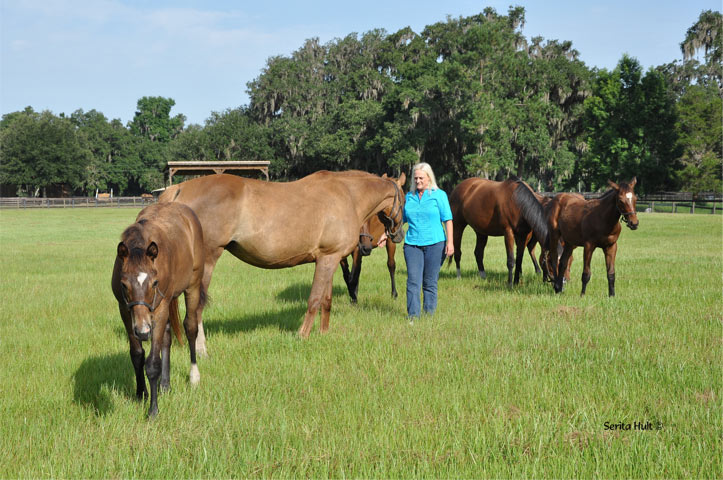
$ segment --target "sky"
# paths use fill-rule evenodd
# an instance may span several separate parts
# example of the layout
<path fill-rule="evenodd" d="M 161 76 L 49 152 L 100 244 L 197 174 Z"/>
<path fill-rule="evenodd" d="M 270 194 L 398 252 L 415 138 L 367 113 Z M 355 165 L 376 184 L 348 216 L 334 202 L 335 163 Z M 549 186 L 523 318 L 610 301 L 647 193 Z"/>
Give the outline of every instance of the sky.
<path fill-rule="evenodd" d="M 170 115 L 183 114 L 190 123 L 203 125 L 210 114 L 249 104 L 246 84 L 259 76 L 271 56 L 287 56 L 301 47 L 306 39 L 317 37 L 322 44 L 356 33 L 361 34 L 377 28 L 392 33 L 408 26 L 418 34 L 428 25 L 482 12 L 488 6 L 505 15 L 512 4 L 524 6 L 526 23 L 521 33 L 528 39 L 541 35 L 545 40 L 571 41 L 586 66 L 613 69 L 624 53 L 636 58 L 645 69 L 682 59 L 680 44 L 703 10 L 721 10 L 721 0 L 522 0 L 517 2 L 490 0 L 319 0 L 296 1 L 288 0 L 175 0 L 0 0 L 0 115 L 31 107 L 36 111 L 50 110 L 57 115 L 95 109 L 110 119 L 120 119 L 124 124 L 133 119 L 138 99 L 145 96 L 171 97 L 176 103 Z"/>

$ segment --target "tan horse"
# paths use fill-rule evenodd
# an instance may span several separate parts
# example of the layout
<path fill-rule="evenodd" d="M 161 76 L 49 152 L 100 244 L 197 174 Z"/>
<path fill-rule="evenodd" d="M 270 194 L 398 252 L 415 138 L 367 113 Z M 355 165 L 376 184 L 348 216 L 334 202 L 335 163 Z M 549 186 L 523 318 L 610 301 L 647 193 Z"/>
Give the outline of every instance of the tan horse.
<path fill-rule="evenodd" d="M 117 253 L 112 276 L 112 287 L 127 334 L 130 346 L 130 354 L 136 377 L 136 395 L 140 400 L 148 395 L 143 370 L 145 354 L 141 342 L 151 338 L 151 349 L 144 363 L 151 389 L 148 415 L 152 417 L 158 414 L 157 396 L 159 379 L 162 390 L 170 388 L 170 326 L 181 343 L 177 296 L 184 292 L 186 311 L 184 325 L 189 344 L 191 365 L 190 380 L 193 385 L 201 381 L 196 362 L 196 337 L 200 313 L 206 298 L 202 283 L 204 270 L 203 237 L 201 226 L 192 210 L 182 204 L 155 204 L 144 208 L 136 218 L 136 222 L 125 230 L 117 247 Z"/>
<path fill-rule="evenodd" d="M 621 218 L 631 230 L 636 230 L 639 224 L 636 213 L 636 196 L 633 190 L 636 183 L 635 176 L 630 183 L 616 183 L 609 181 L 611 188 L 600 199 L 586 200 L 579 195 L 563 193 L 559 194 L 553 199 L 548 214 L 550 234 L 550 245 L 556 245 L 560 239 L 565 246 L 559 261 L 559 265 L 567 265 L 573 249 L 580 245 L 584 247 L 583 259 L 582 288 L 581 295 L 585 294 L 587 285 L 591 276 L 590 264 L 592 255 L 596 247 L 604 250 L 607 270 L 609 296 L 615 296 L 615 261 L 617 249 L 617 241 L 622 229 L 619 222 Z M 551 270 L 555 275 L 554 289 L 556 293 L 562 292 L 564 269 L 559 268 L 557 255 L 550 255 Z"/>
<path fill-rule="evenodd" d="M 317 312 L 321 311 L 321 332 L 327 332 L 332 301 L 332 278 L 341 258 L 350 254 L 357 244 L 361 227 L 371 216 L 378 215 L 389 235 L 396 242 L 403 240 L 402 219 L 403 196 L 398 185 L 392 181 L 361 171 L 339 172 L 320 171 L 296 181 L 285 183 L 268 182 L 223 174 L 201 177 L 169 187 L 159 198 L 159 202 L 180 202 L 192 207 L 203 227 L 205 244 L 205 270 L 203 284 L 207 290 L 217 260 L 225 249 L 241 260 L 257 267 L 273 269 L 314 262 L 316 266 L 307 310 L 298 334 L 304 339 L 309 335 Z M 199 337 L 205 343 L 200 322 Z"/>
<path fill-rule="evenodd" d="M 385 227 L 378 217 L 373 216 L 361 227 L 359 244 L 352 253 L 352 265 L 350 270 L 347 258 L 343 257 L 341 261 L 341 267 L 343 275 L 352 303 L 357 303 L 357 298 L 358 288 L 363 256 L 368 256 L 374 248 L 376 248 L 380 238 L 385 231 Z M 386 242 L 385 246 L 387 254 L 387 267 L 389 272 L 391 283 L 391 294 L 393 298 L 397 298 L 398 294 L 396 288 L 395 276 L 396 264 L 395 259 L 396 245 L 392 242 Z M 406 176 L 403 172 L 398 179 L 391 178 L 402 190 L 406 180 Z M 385 173 L 381 178 L 388 178 Z"/>

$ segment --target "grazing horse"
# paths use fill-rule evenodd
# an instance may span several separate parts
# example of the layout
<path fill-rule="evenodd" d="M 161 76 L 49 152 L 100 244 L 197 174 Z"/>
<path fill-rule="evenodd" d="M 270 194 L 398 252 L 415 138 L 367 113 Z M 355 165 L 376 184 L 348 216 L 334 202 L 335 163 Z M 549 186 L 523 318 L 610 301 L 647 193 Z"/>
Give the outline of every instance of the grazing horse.
<path fill-rule="evenodd" d="M 371 217 L 362 227 L 360 234 L 360 240 L 358 245 L 352 253 L 352 267 L 350 271 L 347 257 L 343 257 L 341 261 L 341 266 L 343 275 L 352 303 L 357 303 L 357 297 L 359 281 L 362 263 L 362 257 L 370 255 L 373 248 L 376 248 L 380 238 L 385 231 L 385 227 L 377 217 Z M 392 242 L 386 242 L 387 264 L 391 282 L 391 294 L 393 298 L 397 298 L 398 294 L 396 289 L 395 276 L 396 265 L 395 258 L 396 245 Z M 403 172 L 398 179 L 390 178 L 402 189 L 406 180 L 406 176 Z M 386 173 L 381 178 L 387 178 Z"/>
<path fill-rule="evenodd" d="M 377 215 L 383 224 L 390 238 L 397 243 L 403 241 L 402 218 L 402 204 L 404 197 L 398 185 L 393 181 L 360 171 L 338 172 L 320 171 L 296 181 L 283 183 L 269 182 L 223 174 L 219 174 L 197 178 L 167 188 L 159 198 L 159 202 L 179 202 L 192 207 L 203 227 L 204 236 L 205 264 L 203 286 L 208 289 L 215 264 L 225 249 L 239 259 L 257 267 L 272 269 L 283 268 L 314 262 L 316 266 L 307 310 L 298 334 L 304 339 L 309 336 L 316 314 L 321 312 L 321 332 L 327 332 L 332 301 L 332 278 L 341 258 L 350 254 L 357 244 L 361 227 L 371 217 Z M 200 322 L 199 339 L 203 329 Z"/>
<path fill-rule="evenodd" d="M 591 256 L 597 247 L 604 250 L 607 270 L 609 296 L 615 296 L 615 261 L 617 249 L 617 241 L 622 229 L 619 222 L 621 218 L 631 230 L 636 230 L 639 224 L 636 212 L 636 204 L 637 198 L 633 190 L 636 183 L 635 176 L 630 182 L 617 184 L 609 180 L 610 189 L 598 199 L 584 200 L 580 195 L 561 193 L 553 199 L 548 215 L 550 234 L 550 244 L 555 246 L 560 239 L 565 246 L 559 261 L 556 255 L 550 255 L 551 271 L 555 273 L 554 291 L 560 294 L 563 286 L 563 277 L 558 266 L 566 265 L 574 249 L 578 246 L 584 246 L 583 260 L 582 287 L 581 295 L 585 294 L 587 284 L 591 278 L 590 267 Z"/>
<path fill-rule="evenodd" d="M 453 217 L 454 260 L 456 264 L 458 278 L 460 274 L 461 244 L 463 232 L 467 225 L 471 226 L 477 235 L 475 254 L 480 278 L 486 278 L 483 260 L 485 247 L 489 236 L 504 236 L 507 255 L 508 285 L 513 285 L 513 267 L 514 269 L 514 285 L 518 284 L 521 274 L 524 248 L 532 233 L 540 240 L 541 245 L 546 246 L 548 239 L 548 230 L 542 206 L 532 190 L 525 182 L 514 177 L 502 182 L 487 180 L 479 178 L 470 178 L 463 181 L 451 192 L 450 201 Z M 513 249 L 516 243 L 517 249 L 516 257 Z"/>
<path fill-rule="evenodd" d="M 161 389 L 170 389 L 170 366 L 171 326 L 181 344 L 178 305 L 178 296 L 184 292 L 186 315 L 183 323 L 189 345 L 191 366 L 190 371 L 190 382 L 195 385 L 201 380 L 196 361 L 196 347 L 197 326 L 206 296 L 202 284 L 204 270 L 203 237 L 201 224 L 192 210 L 182 204 L 154 204 L 143 209 L 138 215 L 135 222 L 124 231 L 117 247 L 117 253 L 112 276 L 112 287 L 127 334 L 130 346 L 130 354 L 136 377 L 136 396 L 140 399 L 148 396 L 143 370 L 145 354 L 141 341 L 151 339 L 151 349 L 145 363 L 145 368 L 151 388 L 148 416 L 153 418 L 158 412 L 157 397 L 159 378 Z"/>

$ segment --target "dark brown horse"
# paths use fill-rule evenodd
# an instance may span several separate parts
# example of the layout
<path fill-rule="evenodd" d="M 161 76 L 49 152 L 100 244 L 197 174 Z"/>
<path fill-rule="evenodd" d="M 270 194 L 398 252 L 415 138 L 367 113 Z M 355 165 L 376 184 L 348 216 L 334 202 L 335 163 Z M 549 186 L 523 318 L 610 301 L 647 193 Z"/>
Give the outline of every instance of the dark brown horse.
<path fill-rule="evenodd" d="M 591 258 L 596 247 L 604 250 L 607 270 L 609 296 L 615 296 L 615 262 L 618 238 L 621 232 L 620 220 L 624 221 L 630 229 L 636 230 L 639 224 L 636 212 L 637 197 L 633 190 L 636 183 L 635 176 L 630 182 L 617 184 L 609 181 L 611 188 L 598 199 L 585 200 L 579 195 L 563 193 L 557 195 L 552 202 L 548 216 L 551 245 L 556 245 L 560 239 L 564 243 L 564 249 L 559 261 L 560 266 L 565 265 L 576 246 L 584 246 L 583 260 L 582 287 L 581 295 L 585 294 L 587 284 L 591 278 L 590 267 Z M 551 270 L 556 273 L 554 286 L 555 292 L 560 293 L 563 287 L 563 276 L 559 270 L 557 255 L 550 255 Z"/>
<path fill-rule="evenodd" d="M 358 245 L 352 253 L 352 266 L 350 270 L 346 256 L 341 259 L 341 266 L 343 275 L 352 303 L 357 303 L 357 297 L 359 280 L 362 264 L 362 258 L 371 254 L 372 249 L 376 248 L 380 238 L 385 231 L 385 227 L 378 217 L 374 216 L 369 219 L 362 227 L 360 234 L 360 240 Z M 386 242 L 387 264 L 391 282 L 391 294 L 393 298 L 397 298 L 398 294 L 396 289 L 395 278 L 396 263 L 395 259 L 396 245 L 392 242 Z M 403 172 L 398 179 L 391 178 L 402 190 L 407 177 Z M 386 173 L 381 178 L 387 178 Z"/>
<path fill-rule="evenodd" d="M 513 178 L 500 182 L 476 178 L 470 178 L 461 182 L 450 194 L 450 204 L 453 216 L 453 225 L 454 255 L 458 276 L 460 275 L 461 244 L 463 231 L 468 224 L 473 228 L 477 236 L 475 255 L 480 277 L 486 278 L 483 260 L 485 247 L 489 236 L 503 236 L 507 253 L 508 284 L 512 286 L 514 268 L 514 284 L 518 284 L 521 274 L 524 249 L 532 233 L 546 246 L 548 239 L 548 229 L 542 207 L 531 188 L 519 179 Z M 514 250 L 515 244 L 518 250 L 516 256 Z"/>
<path fill-rule="evenodd" d="M 327 331 L 332 300 L 332 278 L 341 258 L 350 254 L 357 244 L 361 227 L 372 216 L 377 215 L 394 242 L 403 240 L 402 219 L 403 194 L 395 182 L 364 172 L 336 172 L 320 171 L 296 181 L 285 183 L 268 182 L 223 174 L 202 177 L 169 187 L 160 197 L 159 202 L 180 202 L 192 207 L 203 227 L 205 246 L 204 288 L 208 289 L 215 264 L 225 249 L 241 260 L 258 267 L 272 269 L 289 267 L 312 262 L 316 265 L 308 306 L 299 334 L 303 339 L 309 336 L 317 312 L 321 311 L 321 332 Z M 201 339 L 202 325 L 198 331 Z"/>
<path fill-rule="evenodd" d="M 112 287 L 127 334 L 130 346 L 130 354 L 136 377 L 136 396 L 140 399 L 148 396 L 143 370 L 144 363 L 151 389 L 148 416 L 153 417 L 158 413 L 157 396 L 159 380 L 162 389 L 170 389 L 170 364 L 171 326 L 180 342 L 181 338 L 177 297 L 184 292 L 186 311 L 184 324 L 190 352 L 190 382 L 197 385 L 201 378 L 196 363 L 196 342 L 197 328 L 201 310 L 206 298 L 202 283 L 204 270 L 203 237 L 201 225 L 191 209 L 181 204 L 155 204 L 144 208 L 136 218 L 136 222 L 125 230 L 117 247 L 117 253 L 112 276 Z M 142 342 L 151 338 L 151 349 L 146 360 Z"/>

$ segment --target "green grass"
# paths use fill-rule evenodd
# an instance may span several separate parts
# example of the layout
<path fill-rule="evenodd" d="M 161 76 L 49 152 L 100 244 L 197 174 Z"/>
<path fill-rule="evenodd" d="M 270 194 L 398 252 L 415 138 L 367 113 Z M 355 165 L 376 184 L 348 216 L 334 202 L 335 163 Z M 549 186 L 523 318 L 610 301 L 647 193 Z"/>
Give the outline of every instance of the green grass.
<path fill-rule="evenodd" d="M 159 418 L 146 421 L 147 406 L 134 401 L 135 389 L 127 341 L 109 284 L 118 236 L 138 212 L 132 209 L 0 211 L 0 346 L 6 358 L 0 374 L 0 478 L 375 477 L 481 478 L 486 477 L 721 478 L 722 387 L 722 224 L 719 215 L 639 214 L 640 230 L 622 232 L 618 249 L 616 298 L 608 299 L 602 252 L 595 252 L 587 297 L 580 298 L 581 251 L 577 250 L 570 284 L 560 296 L 536 277 L 526 256 L 522 286 L 508 290 L 502 238 L 491 238 L 486 253 L 487 281 L 477 278 L 472 230 L 465 231 L 461 280 L 455 279 L 454 267 L 442 270 L 438 313 L 409 325 L 405 320 L 405 267 L 400 250 L 397 276 L 400 299 L 390 299 L 385 253 L 376 250 L 364 263 L 357 306 L 351 306 L 339 271 L 335 277 L 330 333 L 320 336 L 317 321 L 311 337 L 303 342 L 295 335 L 305 310 L 314 266 L 262 271 L 223 254 L 210 289 L 212 303 L 204 314 L 210 357 L 200 359 L 201 387 L 189 387 L 187 346 L 173 346 L 171 392 L 159 397 Z M 606 431 L 605 423 L 653 422 L 653 431 Z"/>

